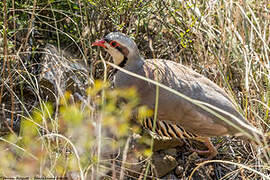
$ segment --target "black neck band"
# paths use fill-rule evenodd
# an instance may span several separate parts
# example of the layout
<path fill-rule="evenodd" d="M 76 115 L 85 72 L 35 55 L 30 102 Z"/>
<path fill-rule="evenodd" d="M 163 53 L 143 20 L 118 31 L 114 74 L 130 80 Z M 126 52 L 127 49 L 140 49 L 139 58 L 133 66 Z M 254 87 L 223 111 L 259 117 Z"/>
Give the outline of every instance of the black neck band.
<path fill-rule="evenodd" d="M 122 68 L 124 68 L 124 67 L 126 64 L 128 59 L 126 58 L 128 57 L 124 57 L 123 61 L 118 65 Z"/>
<path fill-rule="evenodd" d="M 118 66 L 120 66 L 118 67 L 124 68 L 124 66 L 125 66 L 127 62 L 127 58 L 125 56 L 123 60 Z M 116 68 L 114 68 L 113 72 L 114 74 L 118 72 L 118 69 Z"/>

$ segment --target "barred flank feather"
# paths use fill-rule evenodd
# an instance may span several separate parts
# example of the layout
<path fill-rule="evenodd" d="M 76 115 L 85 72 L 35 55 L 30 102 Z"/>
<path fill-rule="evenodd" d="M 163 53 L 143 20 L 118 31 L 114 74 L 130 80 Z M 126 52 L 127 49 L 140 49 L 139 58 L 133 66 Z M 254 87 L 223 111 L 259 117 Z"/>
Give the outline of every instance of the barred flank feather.
<path fill-rule="evenodd" d="M 173 124 L 163 121 L 157 121 L 156 124 L 154 131 L 153 130 L 154 125 L 154 121 L 153 118 L 148 118 L 144 119 L 143 123 L 142 123 L 145 128 L 151 131 L 162 137 L 176 138 L 183 139 L 193 139 L 197 137 L 196 135 L 188 132 L 184 130 L 181 126 Z"/>

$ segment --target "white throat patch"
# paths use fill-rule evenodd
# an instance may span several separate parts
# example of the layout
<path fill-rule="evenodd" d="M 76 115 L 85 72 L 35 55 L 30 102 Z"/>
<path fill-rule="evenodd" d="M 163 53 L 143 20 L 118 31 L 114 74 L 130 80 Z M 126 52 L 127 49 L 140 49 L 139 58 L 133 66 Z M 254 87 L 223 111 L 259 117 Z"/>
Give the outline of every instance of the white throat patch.
<path fill-rule="evenodd" d="M 108 44 L 106 44 L 107 48 L 106 50 L 113 58 L 114 65 L 115 64 L 117 65 L 121 64 L 121 63 L 124 59 L 124 55 L 118 50 L 114 48 L 113 48 Z"/>

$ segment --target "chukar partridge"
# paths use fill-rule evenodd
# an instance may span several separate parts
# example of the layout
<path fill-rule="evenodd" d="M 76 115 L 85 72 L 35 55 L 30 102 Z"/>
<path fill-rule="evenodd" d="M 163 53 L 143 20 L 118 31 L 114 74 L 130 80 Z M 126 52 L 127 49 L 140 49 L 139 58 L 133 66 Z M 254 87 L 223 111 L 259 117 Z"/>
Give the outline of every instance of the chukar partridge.
<path fill-rule="evenodd" d="M 236 109 L 233 103 L 223 89 L 218 86 L 207 78 L 180 64 L 169 60 L 144 59 L 140 54 L 137 46 L 134 41 L 124 34 L 117 32 L 112 32 L 107 35 L 101 40 L 94 43 L 91 45 L 103 47 L 112 56 L 114 64 L 118 65 L 126 70 L 159 82 L 181 93 L 190 98 L 210 105 L 217 108 L 210 108 L 223 117 L 228 120 L 227 122 L 214 114 L 175 94 L 163 88 L 159 88 L 159 95 L 157 117 L 158 120 L 155 132 L 162 136 L 193 138 L 202 141 L 208 149 L 207 151 L 196 151 L 202 154 L 208 154 L 207 159 L 211 159 L 216 156 L 217 151 L 211 142 L 209 138 L 214 136 L 235 135 L 243 131 L 253 135 L 253 128 L 249 128 L 248 123 Z M 140 103 L 154 110 L 156 99 L 156 85 L 150 83 L 143 80 L 127 74 L 121 71 L 117 71 L 114 78 L 115 86 L 120 88 L 131 87 L 135 87 L 140 97 Z M 153 125 L 153 119 L 149 118 L 143 125 L 151 129 Z M 221 109 L 221 111 L 216 110 Z"/>

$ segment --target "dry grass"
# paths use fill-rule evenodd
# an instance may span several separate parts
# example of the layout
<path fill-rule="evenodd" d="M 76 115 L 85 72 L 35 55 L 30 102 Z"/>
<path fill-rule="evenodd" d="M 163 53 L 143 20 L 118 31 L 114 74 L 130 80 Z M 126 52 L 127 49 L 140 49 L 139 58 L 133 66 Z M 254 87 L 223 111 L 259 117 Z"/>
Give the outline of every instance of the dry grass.
<path fill-rule="evenodd" d="M 113 170 L 108 179 L 123 175 L 124 164 L 115 157 L 111 159 L 102 159 L 107 150 L 115 152 L 116 156 L 124 156 L 117 147 L 128 147 L 126 142 L 131 131 L 128 127 L 132 126 L 138 132 L 140 128 L 129 121 L 132 110 L 137 104 L 136 93 L 132 91 L 111 90 L 105 82 L 113 76 L 113 70 L 103 61 L 110 59 L 109 55 L 92 49 L 91 43 L 109 32 L 117 30 L 125 33 L 134 38 L 144 57 L 169 59 L 186 65 L 209 78 L 225 89 L 234 99 L 240 112 L 256 127 L 264 132 L 269 132 L 270 78 L 270 31 L 270 5 L 268 1 L 204 1 L 198 0 L 195 4 L 188 0 L 170 1 L 141 1 L 137 0 L 97 1 L 86 0 L 74 1 L 50 1 L 40 0 L 20 2 L 14 0 L 0 2 L 2 13 L 0 17 L 0 53 L 1 65 L 0 110 L 2 124 L 6 123 L 3 119 L 9 119 L 10 126 L 15 126 L 17 121 L 22 121 L 20 134 L 13 133 L 1 137 L 0 154 L 0 176 L 62 176 L 71 171 L 78 171 L 81 177 L 107 176 L 107 170 Z M 52 103 L 47 103 L 40 91 L 42 87 L 38 82 L 38 77 L 42 63 L 40 56 L 44 53 L 41 49 L 47 43 L 55 44 L 58 49 L 63 49 L 70 54 L 70 59 L 84 63 L 89 71 L 84 77 L 88 79 L 88 85 L 92 87 L 86 93 L 79 96 L 65 92 L 60 89 L 58 93 L 53 95 Z M 252 153 L 248 152 L 243 145 L 236 146 L 233 141 L 226 146 L 241 154 L 242 158 L 238 159 L 231 153 L 232 160 L 215 162 L 226 164 L 234 163 L 240 173 L 240 177 L 250 179 L 269 179 L 269 153 L 263 143 L 252 148 Z M 116 101 L 116 97 L 124 98 L 127 104 L 122 104 Z M 101 79 L 104 83 L 99 82 L 93 83 L 97 79 Z M 148 149 L 143 153 L 149 157 Z M 224 179 L 232 177 L 229 173 Z M 117 141 L 111 139 L 113 136 Z"/>

